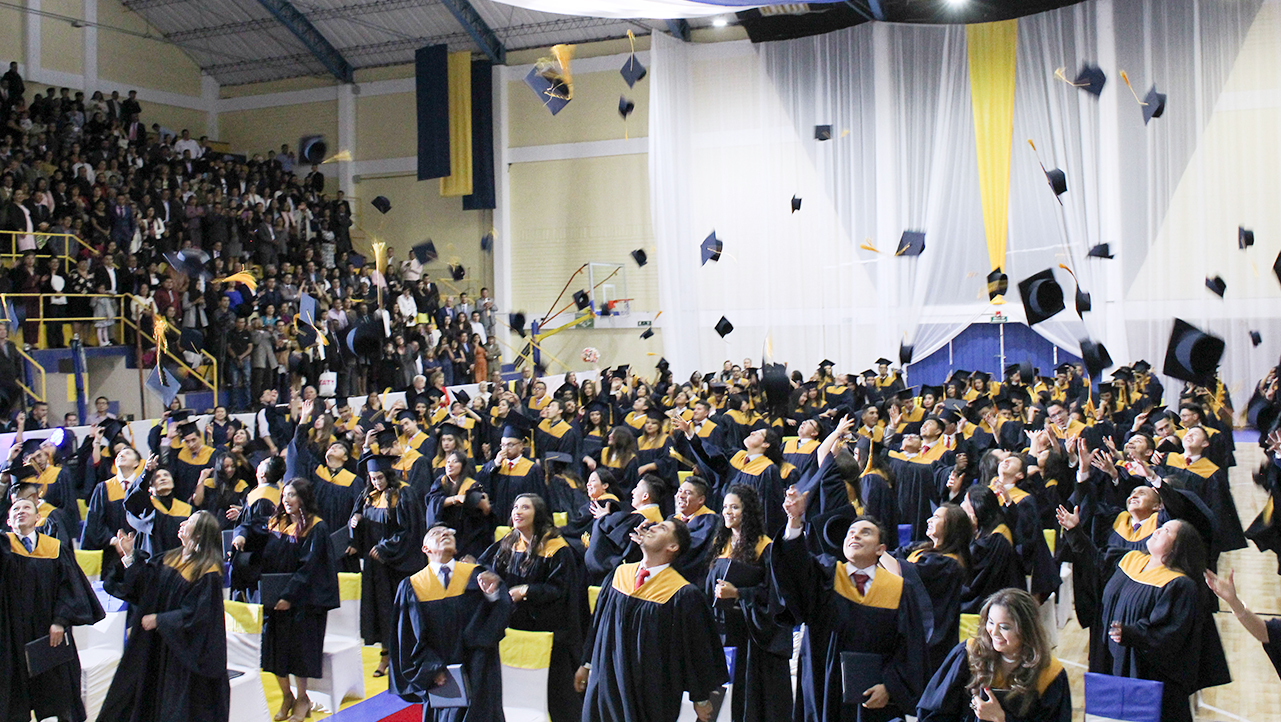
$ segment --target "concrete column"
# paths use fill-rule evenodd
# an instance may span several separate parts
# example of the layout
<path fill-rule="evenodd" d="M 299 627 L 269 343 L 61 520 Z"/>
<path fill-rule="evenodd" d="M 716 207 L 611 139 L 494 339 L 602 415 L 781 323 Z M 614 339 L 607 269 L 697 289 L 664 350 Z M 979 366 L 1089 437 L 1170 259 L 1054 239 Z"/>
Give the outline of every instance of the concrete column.
<path fill-rule="evenodd" d="M 357 92 L 355 84 L 339 85 L 337 98 L 338 112 L 338 132 L 337 147 L 333 151 L 349 151 L 354 159 L 356 152 L 356 96 Z M 339 188 L 349 197 L 354 197 L 354 161 L 349 161 L 338 162 L 338 172 Z"/>

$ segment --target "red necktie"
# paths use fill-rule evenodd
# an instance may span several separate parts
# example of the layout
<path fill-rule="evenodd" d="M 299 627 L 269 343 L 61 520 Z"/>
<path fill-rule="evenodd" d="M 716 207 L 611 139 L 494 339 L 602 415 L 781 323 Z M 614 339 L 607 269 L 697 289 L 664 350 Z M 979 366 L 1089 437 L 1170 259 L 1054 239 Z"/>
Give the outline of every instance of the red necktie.
<path fill-rule="evenodd" d="M 650 575 L 650 571 L 646 568 L 643 567 L 638 570 L 634 591 L 638 591 Z"/>
<path fill-rule="evenodd" d="M 858 591 L 860 595 L 864 595 L 866 586 L 870 580 L 870 576 L 860 571 L 854 573 L 852 576 Z"/>

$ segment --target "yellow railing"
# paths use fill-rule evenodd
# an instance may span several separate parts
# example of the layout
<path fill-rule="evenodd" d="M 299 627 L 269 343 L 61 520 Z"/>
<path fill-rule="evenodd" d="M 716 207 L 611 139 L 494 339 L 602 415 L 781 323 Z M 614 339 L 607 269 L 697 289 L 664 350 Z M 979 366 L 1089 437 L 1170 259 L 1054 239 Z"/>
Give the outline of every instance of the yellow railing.
<path fill-rule="evenodd" d="M 125 315 L 123 302 L 128 296 L 117 294 L 54 294 L 12 293 L 3 295 L 4 299 L 17 305 L 35 299 L 38 307 L 35 317 L 27 317 L 21 326 L 34 322 L 41 331 L 48 331 L 48 325 L 86 323 L 109 320 L 123 331 L 126 327 L 131 328 L 155 348 L 157 344 L 152 335 L 140 329 L 136 323 Z M 111 317 L 48 317 L 44 316 L 45 302 L 55 296 L 64 297 L 69 300 L 103 297 L 110 298 L 117 302 L 118 313 Z M 217 359 L 202 347 L 200 354 L 208 360 L 213 380 L 207 379 L 172 351 L 166 350 L 165 356 L 187 372 L 213 393 L 215 407 L 219 400 L 219 367 Z M 19 348 L 21 355 L 39 372 L 41 393 L 37 394 L 19 381 L 19 386 L 36 401 L 45 401 L 47 396 L 46 371 L 31 355 Z M 37 348 L 48 347 L 47 343 L 42 344 L 40 338 L 28 339 L 24 329 L 23 342 Z M 87 343 L 89 338 L 82 338 L 82 343 Z M 12 334 L 21 329 L 11 329 Z M 60 331 L 65 330 L 65 326 L 60 326 Z"/>
<path fill-rule="evenodd" d="M 10 243 L 2 243 L 0 247 L 10 247 L 14 250 L 9 253 L 0 253 L 0 259 L 11 259 L 20 258 L 29 251 L 17 251 L 19 237 L 32 236 L 38 249 L 43 249 L 52 238 L 66 238 L 72 240 L 76 243 L 68 243 L 68 252 L 64 253 L 57 257 L 74 264 L 77 256 L 69 251 L 82 248 L 96 257 L 100 255 L 98 251 L 75 234 L 63 233 L 34 232 L 28 233 L 24 231 L 0 231 L 0 237 L 9 236 Z"/>
<path fill-rule="evenodd" d="M 15 344 L 19 354 L 38 371 L 39 377 L 39 386 L 41 391 L 38 395 L 33 389 L 29 388 L 20 380 L 14 379 L 18 386 L 30 397 L 36 402 L 47 403 L 47 387 L 46 372 L 42 365 L 38 363 L 35 359 L 22 348 Z"/>

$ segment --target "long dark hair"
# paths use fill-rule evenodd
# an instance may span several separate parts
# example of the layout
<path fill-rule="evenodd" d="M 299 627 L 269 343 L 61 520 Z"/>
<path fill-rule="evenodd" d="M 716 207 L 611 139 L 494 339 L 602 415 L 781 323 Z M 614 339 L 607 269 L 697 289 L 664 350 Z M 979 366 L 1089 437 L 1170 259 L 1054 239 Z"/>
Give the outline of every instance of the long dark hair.
<path fill-rule="evenodd" d="M 1022 645 L 1017 658 L 1018 665 L 1005 681 L 1010 691 L 1003 704 L 1020 716 L 1026 716 L 1037 698 L 1037 679 L 1051 660 L 1051 647 L 1049 637 L 1039 622 L 1037 602 L 1028 592 L 1013 588 L 1008 588 L 996 592 L 987 599 L 981 610 L 979 627 L 968 658 L 971 676 L 966 690 L 972 695 L 978 694 L 980 689 L 993 687 L 1002 655 L 994 647 L 986 626 L 991 609 L 998 606 L 1004 608 L 1014 620 Z"/>
<path fill-rule="evenodd" d="M 402 483 L 395 469 L 391 469 L 383 473 L 387 484 L 385 492 L 387 500 L 387 506 L 389 509 L 397 506 L 399 501 L 400 489 Z M 367 503 L 375 489 L 371 478 L 366 483 L 359 500 L 361 506 Z"/>
<path fill-rule="evenodd" d="M 461 466 L 462 469 L 461 478 L 455 482 L 449 479 L 447 474 L 444 470 L 444 465 L 442 462 L 442 473 L 440 478 L 440 482 L 443 490 L 450 495 L 456 494 L 462 483 L 468 478 L 467 469 L 468 460 L 466 454 L 458 447 L 444 455 L 443 462 L 447 462 L 451 458 L 456 458 Z"/>
<path fill-rule="evenodd" d="M 739 498 L 741 507 L 741 521 L 738 539 L 734 541 L 729 557 L 736 561 L 754 563 L 758 561 L 756 546 L 759 540 L 764 534 L 764 520 L 762 504 L 755 488 L 747 485 L 732 485 L 725 496 L 734 495 Z M 718 532 L 713 545 L 714 556 L 709 563 L 713 564 L 720 552 L 733 537 L 732 529 L 722 525 Z"/>
<path fill-rule="evenodd" d="M 593 472 L 596 474 L 601 485 L 605 487 L 607 493 L 613 493 L 616 497 L 619 490 L 619 481 L 618 477 L 613 470 L 602 465 L 598 465 Z"/>
<path fill-rule="evenodd" d="M 282 488 L 282 501 L 277 507 L 269 522 L 269 527 L 283 529 L 288 525 L 290 518 L 283 502 L 283 495 L 284 489 L 292 486 L 299 501 L 302 522 L 295 532 L 296 538 L 303 538 L 310 530 L 312 519 L 320 514 L 318 509 L 313 488 L 309 480 L 301 477 L 295 477 L 286 482 Z"/>
<path fill-rule="evenodd" d="M 611 431 L 605 447 L 602 451 L 602 460 L 607 453 L 614 457 L 620 468 L 625 468 L 636 457 L 638 448 L 635 434 L 631 428 L 625 425 L 617 425 Z"/>
<path fill-rule="evenodd" d="M 970 564 L 969 546 L 974 537 L 973 523 L 966 512 L 957 504 L 945 503 L 939 506 L 944 511 L 943 524 L 943 537 L 940 544 L 936 545 L 931 539 L 918 545 L 913 549 L 940 554 L 953 554 L 957 556 L 963 568 L 968 568 Z"/>
<path fill-rule="evenodd" d="M 1207 555 L 1204 543 L 1199 533 L 1190 523 L 1180 520 L 1177 525 L 1170 549 L 1164 561 L 1164 566 L 1172 570 L 1180 572 L 1195 581 L 1199 581 L 1204 575 L 1207 563 Z"/>
<path fill-rule="evenodd" d="M 768 445 L 764 453 L 775 465 L 781 467 L 784 462 L 781 438 L 777 432 L 772 428 L 767 428 L 764 435 L 764 440 Z"/>
<path fill-rule="evenodd" d="M 862 497 L 861 488 L 862 469 L 857 458 L 846 447 L 836 450 L 830 463 L 834 464 L 845 484 L 847 495 L 851 500 L 853 505 L 860 509 L 865 508 L 865 502 Z"/>
<path fill-rule="evenodd" d="M 235 482 L 237 475 L 234 471 L 239 469 L 243 456 L 223 450 L 215 453 L 212 459 L 212 478 L 214 482 L 213 497 L 213 506 L 217 509 L 226 509 L 236 501 Z M 231 475 L 226 474 L 223 468 L 226 458 L 231 458 L 235 469 Z"/>
<path fill-rule="evenodd" d="M 179 546 L 164 553 L 163 562 L 167 565 L 181 570 L 194 569 L 196 579 L 212 571 L 221 571 L 223 567 L 223 556 L 221 526 L 216 518 L 208 512 L 201 510 L 191 515 L 190 521 L 193 525 L 192 530 L 192 555 L 184 562 L 183 557 L 186 548 Z"/>
<path fill-rule="evenodd" d="M 512 506 L 521 499 L 529 499 L 534 509 L 533 527 L 530 544 L 525 552 L 525 556 L 520 565 L 520 573 L 525 574 L 531 571 L 547 540 L 561 536 L 555 526 L 553 516 L 545 500 L 539 494 L 525 493 L 517 496 Z M 503 574 L 509 571 L 509 566 L 515 551 L 515 545 L 521 538 L 520 532 L 514 528 L 500 541 L 499 550 L 495 557 L 494 568 L 497 573 Z"/>
<path fill-rule="evenodd" d="M 991 534 L 1004 520 L 999 501 L 993 491 L 983 484 L 973 484 L 966 490 L 966 499 L 973 508 L 978 532 L 984 535 Z"/>

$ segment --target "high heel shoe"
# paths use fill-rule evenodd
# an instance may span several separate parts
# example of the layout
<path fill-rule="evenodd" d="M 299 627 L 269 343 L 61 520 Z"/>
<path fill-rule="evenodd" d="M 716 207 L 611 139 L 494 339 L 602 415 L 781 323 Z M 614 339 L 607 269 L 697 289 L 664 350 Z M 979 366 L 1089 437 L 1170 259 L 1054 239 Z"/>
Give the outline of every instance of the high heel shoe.
<path fill-rule="evenodd" d="M 300 722 L 312 716 L 313 705 L 308 697 L 304 696 L 294 702 L 292 715 L 288 718 L 290 722 Z"/>
<path fill-rule="evenodd" d="M 384 677 L 388 674 L 389 662 L 389 651 L 383 651 L 380 656 L 380 661 L 378 667 L 373 671 L 372 676 L 376 678 Z"/>
<path fill-rule="evenodd" d="M 283 698 L 280 710 L 273 718 L 274 722 L 283 722 L 291 717 L 296 698 L 291 694 Z"/>

